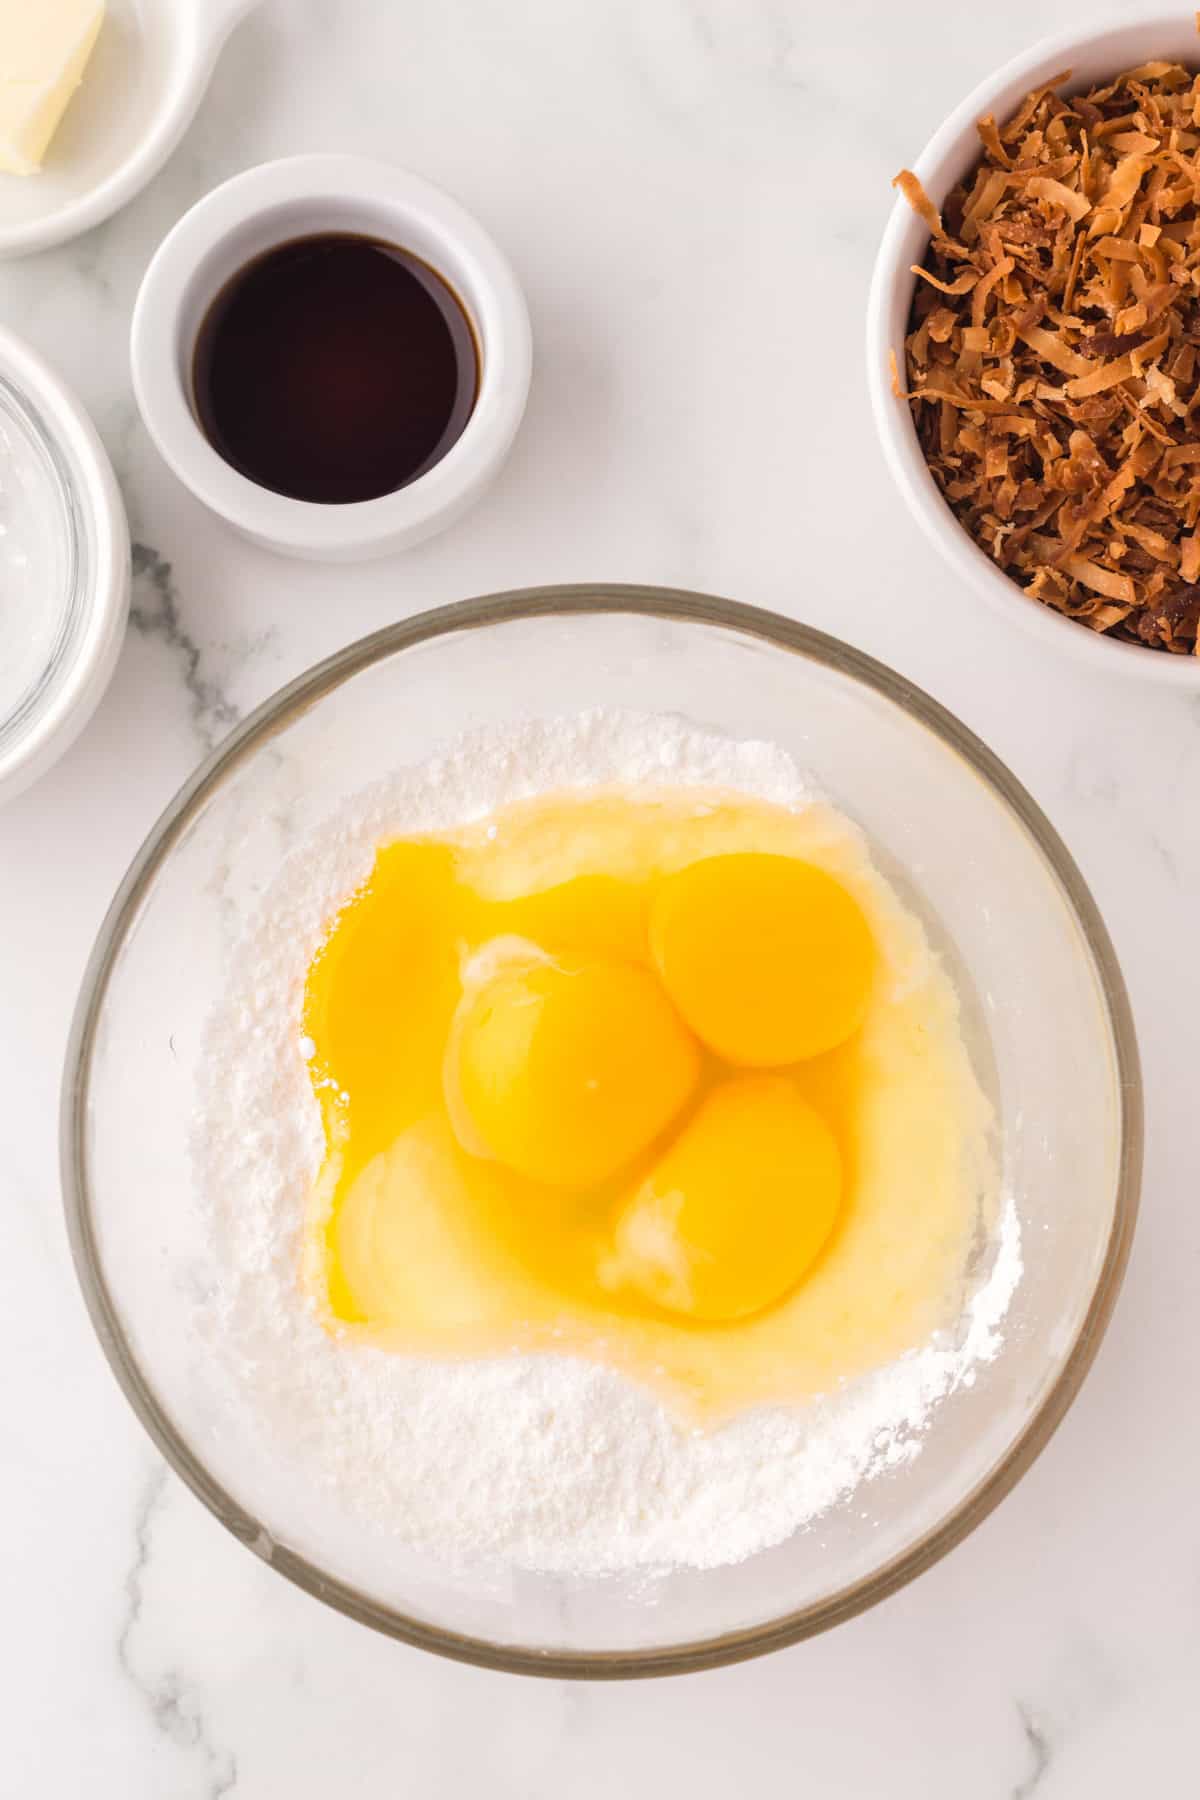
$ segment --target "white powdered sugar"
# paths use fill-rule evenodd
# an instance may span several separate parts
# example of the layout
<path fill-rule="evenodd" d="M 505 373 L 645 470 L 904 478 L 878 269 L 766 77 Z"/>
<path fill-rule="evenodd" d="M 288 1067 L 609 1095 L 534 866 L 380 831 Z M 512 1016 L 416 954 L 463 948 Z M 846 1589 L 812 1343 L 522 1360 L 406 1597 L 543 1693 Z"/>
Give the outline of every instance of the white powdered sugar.
<path fill-rule="evenodd" d="M 997 1353 L 1000 1323 L 1020 1275 L 1019 1235 L 1011 1206 L 1000 1209 L 987 1271 L 954 1334 L 807 1406 L 761 1406 L 707 1431 L 680 1421 L 650 1392 L 611 1370 L 572 1356 L 528 1353 L 450 1362 L 404 1355 L 330 1335 L 303 1298 L 297 1272 L 305 1203 L 324 1151 L 322 1127 L 305 1066 L 300 1010 L 305 971 L 333 912 L 366 876 L 378 841 L 400 833 L 445 828 L 550 789 L 614 783 L 724 787 L 795 808 L 813 797 L 788 755 L 768 744 L 727 740 L 668 718 L 596 713 L 462 740 L 447 756 L 395 774 L 358 797 L 285 862 L 256 924 L 235 952 L 207 1043 L 195 1145 L 199 1201 L 209 1222 L 219 1289 L 205 1300 L 210 1348 L 269 1454 L 324 1493 L 349 1532 L 369 1534 L 452 1567 L 494 1565 L 578 1575 L 728 1564 L 780 1543 L 872 1478 L 914 1458 L 936 1407 Z"/>

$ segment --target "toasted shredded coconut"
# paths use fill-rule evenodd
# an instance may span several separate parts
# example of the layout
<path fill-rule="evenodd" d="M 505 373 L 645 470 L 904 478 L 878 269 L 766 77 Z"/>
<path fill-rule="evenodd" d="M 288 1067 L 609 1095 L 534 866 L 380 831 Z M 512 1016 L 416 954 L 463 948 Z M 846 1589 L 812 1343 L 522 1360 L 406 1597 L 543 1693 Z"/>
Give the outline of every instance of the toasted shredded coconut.
<path fill-rule="evenodd" d="M 977 122 L 983 157 L 938 209 L 913 171 L 902 171 L 893 182 L 930 230 L 930 245 L 916 283 L 906 345 L 906 389 L 893 365 L 893 388 L 910 402 L 924 455 L 950 507 L 975 540 L 1033 597 L 1092 628 L 1160 650 L 1200 654 L 1200 441 L 1200 78 L 1176 62 L 1150 61 L 1080 95 L 1061 95 L 1068 72 L 1030 92 L 1002 127 L 989 114 Z"/>

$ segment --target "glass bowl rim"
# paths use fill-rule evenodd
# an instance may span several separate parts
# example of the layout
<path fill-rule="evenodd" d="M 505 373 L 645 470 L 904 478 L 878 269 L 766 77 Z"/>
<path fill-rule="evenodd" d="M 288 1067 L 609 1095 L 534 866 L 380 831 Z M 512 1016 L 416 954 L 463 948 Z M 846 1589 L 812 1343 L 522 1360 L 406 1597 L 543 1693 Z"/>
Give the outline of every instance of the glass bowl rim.
<path fill-rule="evenodd" d="M 1001 761 L 949 711 L 887 665 L 825 633 L 764 609 L 688 590 L 632 584 L 582 583 L 509 590 L 431 609 L 380 629 L 321 660 L 263 702 L 211 753 L 169 803 L 139 848 L 108 910 L 84 974 L 67 1047 L 61 1099 L 60 1156 L 66 1224 L 74 1264 L 94 1329 L 124 1395 L 167 1463 L 228 1530 L 297 1586 L 345 1615 L 405 1643 L 475 1666 L 560 1679 L 612 1679 L 691 1672 L 721 1666 L 795 1643 L 853 1617 L 913 1580 L 974 1530 L 1033 1464 L 1074 1401 L 1110 1320 L 1128 1258 L 1139 1201 L 1143 1139 L 1142 1087 L 1136 1038 L 1127 992 L 1107 930 L 1078 868 L 1041 809 Z M 514 621 L 627 613 L 730 630 L 831 669 L 880 695 L 935 737 L 998 797 L 1039 852 L 1079 927 L 1098 979 L 1119 1077 L 1119 1143 L 1117 1193 L 1112 1228 L 1088 1308 L 1056 1380 L 1005 1453 L 952 1511 L 883 1567 L 813 1604 L 771 1620 L 704 1639 L 633 1651 L 541 1651 L 468 1636 L 393 1610 L 279 1543 L 215 1480 L 161 1407 L 129 1344 L 103 1273 L 93 1222 L 86 1142 L 91 1062 L 99 1020 L 120 949 L 160 868 L 207 798 L 247 756 L 351 677 L 392 655 L 446 635 Z"/>

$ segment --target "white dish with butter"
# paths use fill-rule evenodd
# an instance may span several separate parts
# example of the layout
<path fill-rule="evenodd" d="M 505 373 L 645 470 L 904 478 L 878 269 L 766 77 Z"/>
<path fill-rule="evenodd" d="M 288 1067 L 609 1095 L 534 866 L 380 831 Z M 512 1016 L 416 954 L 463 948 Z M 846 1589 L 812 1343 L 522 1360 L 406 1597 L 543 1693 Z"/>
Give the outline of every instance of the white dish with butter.
<path fill-rule="evenodd" d="M 165 162 L 190 123 L 207 88 L 219 52 L 236 24 L 251 11 L 258 0 L 108 0 L 91 53 L 86 53 L 91 7 L 86 0 L 36 0 L 32 23 L 27 10 L 29 0 L 0 0 L 0 181 L 0 256 L 22 255 L 60 243 L 97 225 L 138 193 Z M 31 143 L 36 150 L 46 115 L 59 119 L 35 173 L 16 173 L 34 159 L 26 154 Z M 30 80 L 13 80 L 17 43 Z"/>

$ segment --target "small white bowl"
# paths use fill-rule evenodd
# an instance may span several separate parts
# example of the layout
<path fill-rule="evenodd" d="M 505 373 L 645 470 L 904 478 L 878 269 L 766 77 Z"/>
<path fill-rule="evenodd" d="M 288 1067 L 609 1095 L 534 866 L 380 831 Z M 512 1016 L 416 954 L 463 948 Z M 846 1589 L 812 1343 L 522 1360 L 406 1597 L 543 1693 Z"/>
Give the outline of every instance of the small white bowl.
<path fill-rule="evenodd" d="M 901 196 L 894 205 L 877 256 L 867 310 L 867 365 L 873 412 L 887 463 L 915 518 L 958 576 L 1004 618 L 1021 621 L 1050 649 L 1072 651 L 1096 670 L 1144 677 L 1183 688 L 1200 686 L 1200 657 L 1172 654 L 1106 637 L 1032 599 L 979 548 L 948 507 L 925 463 L 907 403 L 893 393 L 889 351 L 903 373 L 905 336 L 915 281 L 910 267 L 924 259 L 929 230 Z M 1080 90 L 1154 57 L 1200 66 L 1200 42 L 1193 13 L 1178 12 L 1042 41 L 975 88 L 936 131 L 912 166 L 938 208 L 983 152 L 974 123 L 989 112 L 1003 121 L 1031 88 L 1069 69 L 1071 89 Z"/>
<path fill-rule="evenodd" d="M 41 358 L 10 332 L 0 329 L 0 660 L 0 801 L 7 801 L 36 778 L 66 750 L 91 715 L 111 677 L 123 637 L 130 592 L 130 540 L 120 492 L 103 446 L 82 406 Z"/>
<path fill-rule="evenodd" d="M 190 124 L 205 93 L 219 53 L 236 24 L 258 4 L 258 0 L 109 0 L 107 14 L 78 93 L 72 99 L 39 173 L 28 177 L 0 175 L 0 257 L 20 256 L 66 241 L 102 222 L 137 194 L 162 166 Z"/>
<path fill-rule="evenodd" d="M 349 155 L 307 155 L 261 165 L 226 182 L 194 206 L 169 233 L 149 266 L 134 307 L 131 338 L 133 386 L 143 419 L 158 449 L 180 480 L 215 513 L 260 545 L 314 560 L 338 561 L 367 557 L 410 545 L 442 528 L 476 501 L 504 461 L 524 413 L 531 372 L 531 333 L 524 298 L 508 261 L 482 227 L 452 198 L 417 176 L 380 162 Z M 287 497 L 256 484 L 225 461 L 204 435 L 195 413 L 191 370 L 196 336 L 207 309 L 227 281 L 249 261 L 276 244 L 325 231 L 358 232 L 398 244 L 422 258 L 448 281 L 470 317 L 481 357 L 476 405 L 460 437 L 431 469 L 395 492 L 364 502 L 325 505 Z"/>

